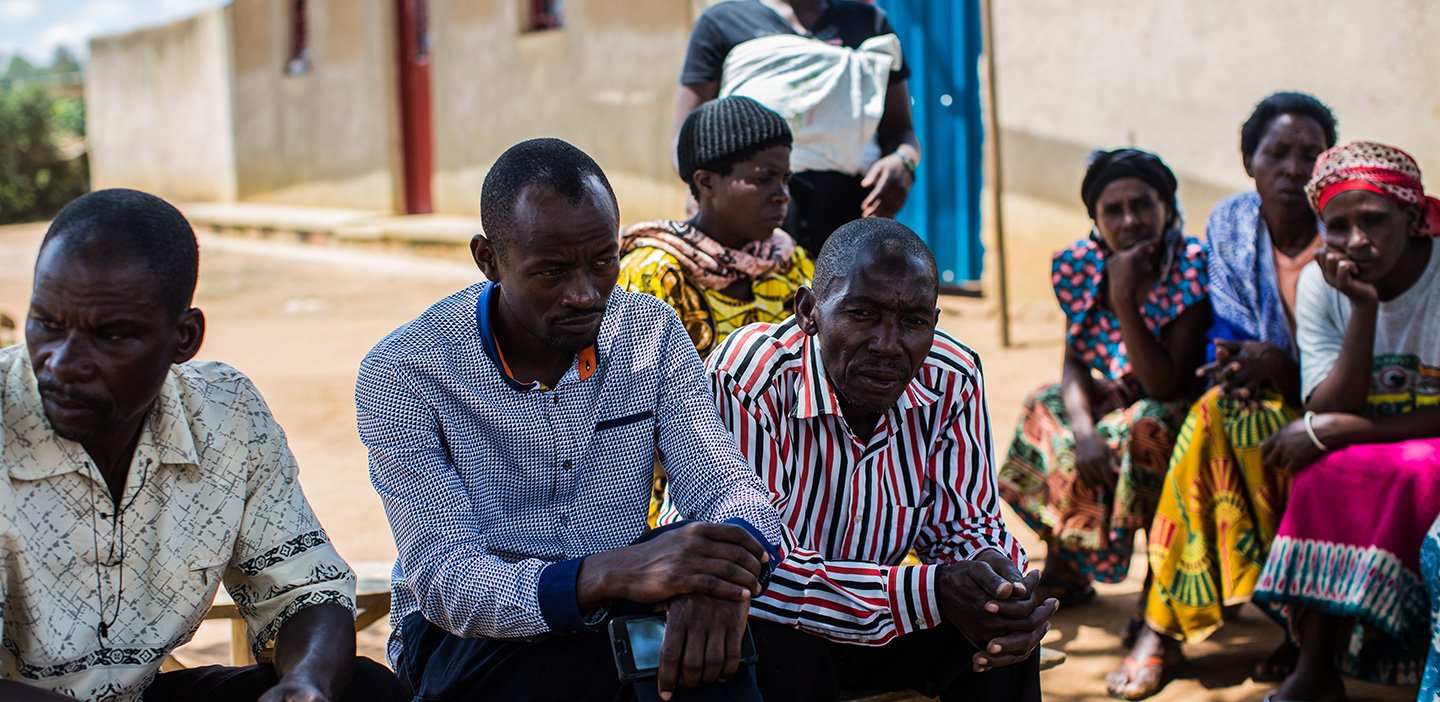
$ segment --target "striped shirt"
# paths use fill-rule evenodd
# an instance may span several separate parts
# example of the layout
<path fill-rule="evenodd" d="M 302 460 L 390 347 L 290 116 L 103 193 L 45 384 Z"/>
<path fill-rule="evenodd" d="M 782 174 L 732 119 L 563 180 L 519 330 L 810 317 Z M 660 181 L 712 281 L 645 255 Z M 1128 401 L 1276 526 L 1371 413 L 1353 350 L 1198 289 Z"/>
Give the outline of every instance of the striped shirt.
<path fill-rule="evenodd" d="M 655 453 L 661 452 L 676 503 L 686 518 L 743 525 L 777 556 L 783 530 L 763 488 L 718 420 L 702 363 L 674 311 L 651 296 L 615 290 L 609 298 L 595 347 L 593 371 L 584 374 L 579 358 L 553 387 L 517 382 L 503 369 L 491 322 L 498 286 L 483 282 L 451 295 L 380 342 L 361 363 L 356 392 L 359 435 L 368 448 L 370 479 L 380 496 L 396 540 L 398 559 L 392 575 L 392 622 L 398 635 L 405 618 L 416 611 L 442 629 L 462 637 L 519 638 L 587 629 L 576 599 L 576 575 L 585 556 L 626 546 L 646 531 Z M 392 664 L 400 657 L 399 635 L 389 642 Z"/>
<path fill-rule="evenodd" d="M 870 441 L 862 441 L 849 429 L 823 367 L 818 346 L 791 319 L 779 324 L 756 324 L 735 332 L 707 361 L 722 421 L 737 438 L 743 454 L 765 483 L 796 543 L 774 573 L 768 591 L 753 603 L 752 616 L 787 624 L 836 641 L 879 646 L 895 637 L 940 624 L 936 566 L 967 559 L 986 548 L 998 549 L 1023 569 L 1028 565 L 1022 547 L 1006 530 L 999 511 L 991 435 L 979 359 L 974 352 L 938 329 L 928 357 L 895 406 L 883 414 Z M 900 565 L 912 548 L 921 561 L 920 565 Z"/>

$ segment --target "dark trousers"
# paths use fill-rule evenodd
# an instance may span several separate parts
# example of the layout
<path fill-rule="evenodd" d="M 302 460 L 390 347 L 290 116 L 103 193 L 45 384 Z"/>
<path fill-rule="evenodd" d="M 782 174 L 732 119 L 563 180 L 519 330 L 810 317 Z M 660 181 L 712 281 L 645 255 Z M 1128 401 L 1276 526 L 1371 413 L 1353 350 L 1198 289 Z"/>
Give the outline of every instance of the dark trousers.
<path fill-rule="evenodd" d="M 812 259 L 817 258 L 825 241 L 840 226 L 861 217 L 861 205 L 869 191 L 859 186 L 864 177 L 829 171 L 805 171 L 793 174 L 790 186 L 791 199 L 784 228 L 808 254 Z"/>
<path fill-rule="evenodd" d="M 272 666 L 267 663 L 242 667 L 206 666 L 158 674 L 143 696 L 144 702 L 253 702 L 278 683 L 278 678 Z M 350 682 L 343 694 L 336 702 L 408 702 L 410 696 L 393 673 L 386 667 L 367 658 L 359 657 L 356 661 Z"/>
<path fill-rule="evenodd" d="M 756 667 L 761 693 L 766 700 L 785 702 L 835 701 L 844 693 L 872 693 L 911 690 L 949 702 L 963 700 L 1040 702 L 1039 653 L 1016 665 L 975 674 L 970 661 L 976 650 L 957 630 L 945 625 L 908 634 L 880 647 L 857 646 L 830 641 L 783 625 L 751 618 L 750 625 L 759 657 Z"/>
<path fill-rule="evenodd" d="M 660 700 L 654 679 L 629 684 L 619 681 L 608 637 L 598 633 L 555 635 L 532 640 L 460 638 L 436 626 L 416 612 L 402 622 L 402 650 L 397 671 L 402 682 L 413 692 L 415 702 L 462 700 L 588 700 L 599 702 L 639 700 L 647 702 Z M 742 666 L 739 673 L 726 683 L 690 690 L 680 690 L 671 698 L 673 702 L 736 701 L 760 700 L 752 667 Z"/>

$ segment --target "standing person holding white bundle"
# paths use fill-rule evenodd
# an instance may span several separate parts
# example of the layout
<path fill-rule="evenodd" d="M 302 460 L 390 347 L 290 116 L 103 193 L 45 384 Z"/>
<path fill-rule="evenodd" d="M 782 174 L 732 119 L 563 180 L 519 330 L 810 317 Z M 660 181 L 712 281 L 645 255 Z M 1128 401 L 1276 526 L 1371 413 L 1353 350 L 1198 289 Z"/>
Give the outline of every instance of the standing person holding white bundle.
<path fill-rule="evenodd" d="M 794 137 L 790 210 L 784 227 L 810 255 L 817 254 L 829 234 L 844 223 L 864 216 L 894 217 L 906 201 L 921 154 L 911 115 L 909 93 L 904 80 L 910 75 L 897 37 L 882 9 L 852 0 L 734 0 L 715 5 L 701 15 L 692 33 L 682 73 L 675 118 L 675 133 L 697 107 L 720 96 L 741 95 L 753 98 L 786 118 Z"/>

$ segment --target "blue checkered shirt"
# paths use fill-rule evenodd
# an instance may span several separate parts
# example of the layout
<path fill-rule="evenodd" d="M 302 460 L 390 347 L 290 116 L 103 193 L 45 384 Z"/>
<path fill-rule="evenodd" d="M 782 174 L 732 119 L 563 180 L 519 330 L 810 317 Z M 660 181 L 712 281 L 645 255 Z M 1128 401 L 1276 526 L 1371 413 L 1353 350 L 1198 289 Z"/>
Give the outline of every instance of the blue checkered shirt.
<path fill-rule="evenodd" d="M 597 368 L 583 381 L 574 364 L 552 389 L 514 382 L 500 364 L 490 323 L 494 285 L 481 283 L 451 295 L 381 341 L 361 363 L 356 392 L 359 435 L 369 449 L 369 474 L 384 506 L 396 540 L 398 557 L 392 576 L 392 625 L 417 611 L 448 632 L 467 637 L 510 638 L 584 629 L 574 587 L 582 557 L 628 545 L 646 531 L 654 461 L 658 449 L 670 479 L 670 493 L 685 518 L 741 523 L 772 549 L 772 565 L 783 528 L 762 483 L 740 454 L 730 433 L 721 425 L 704 368 L 674 310 L 653 297 L 616 290 L 609 299 L 596 346 Z M 398 656 L 398 637 L 391 636 L 391 661 Z"/>

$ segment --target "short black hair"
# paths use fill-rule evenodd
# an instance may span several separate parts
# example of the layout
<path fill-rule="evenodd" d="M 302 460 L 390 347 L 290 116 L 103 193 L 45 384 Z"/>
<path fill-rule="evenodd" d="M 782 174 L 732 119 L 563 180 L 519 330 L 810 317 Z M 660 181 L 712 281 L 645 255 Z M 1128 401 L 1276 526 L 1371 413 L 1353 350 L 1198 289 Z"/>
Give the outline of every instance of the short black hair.
<path fill-rule="evenodd" d="M 586 153 L 569 143 L 557 138 L 537 138 L 518 143 L 501 154 L 487 174 L 483 182 L 480 203 L 481 226 L 496 253 L 502 255 L 508 238 L 515 226 L 515 206 L 523 190 L 532 186 L 541 186 L 565 198 L 572 203 L 578 203 L 587 195 L 587 179 L 593 176 L 602 183 L 614 209 L 618 233 L 618 202 L 610 183 L 597 163 Z"/>
<path fill-rule="evenodd" d="M 937 266 L 932 252 L 916 233 L 901 223 L 888 218 L 870 217 L 855 220 L 841 226 L 826 240 L 815 262 L 812 287 L 817 297 L 822 299 L 828 296 L 836 278 L 846 275 L 857 260 L 861 252 L 881 252 L 922 261 L 937 295 L 939 286 Z"/>
<path fill-rule="evenodd" d="M 117 188 L 91 192 L 70 202 L 54 218 L 41 243 L 41 252 L 51 245 L 59 243 L 71 248 L 74 253 L 103 252 L 105 260 L 139 260 L 147 268 L 159 297 L 177 316 L 191 307 L 198 278 L 199 258 L 198 244 L 193 228 L 183 215 L 172 205 L 159 197 L 136 190 Z"/>
<path fill-rule="evenodd" d="M 1323 130 L 1326 149 L 1334 146 L 1337 139 L 1336 120 L 1329 107 L 1312 95 L 1299 92 L 1281 91 L 1264 98 L 1254 109 L 1242 126 L 1240 147 L 1243 156 L 1248 159 L 1253 156 L 1266 132 L 1274 120 L 1285 114 L 1296 114 L 1314 119 Z"/>

